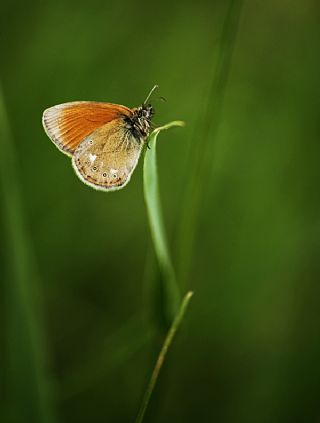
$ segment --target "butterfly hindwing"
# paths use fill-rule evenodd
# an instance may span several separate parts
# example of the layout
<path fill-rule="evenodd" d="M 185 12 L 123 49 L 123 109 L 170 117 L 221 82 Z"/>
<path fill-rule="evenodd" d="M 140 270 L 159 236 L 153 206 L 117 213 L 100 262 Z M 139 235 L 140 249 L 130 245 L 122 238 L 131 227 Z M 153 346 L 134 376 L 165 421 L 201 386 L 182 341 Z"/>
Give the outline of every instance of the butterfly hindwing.
<path fill-rule="evenodd" d="M 142 143 L 136 138 L 132 134 L 128 129 L 123 118 L 119 118 L 112 121 L 97 129 L 83 140 L 76 149 L 72 158 L 73 167 L 81 180 L 88 185 L 99 190 L 109 191 L 121 188 L 129 182 L 131 175 L 137 164 L 142 148 Z"/>

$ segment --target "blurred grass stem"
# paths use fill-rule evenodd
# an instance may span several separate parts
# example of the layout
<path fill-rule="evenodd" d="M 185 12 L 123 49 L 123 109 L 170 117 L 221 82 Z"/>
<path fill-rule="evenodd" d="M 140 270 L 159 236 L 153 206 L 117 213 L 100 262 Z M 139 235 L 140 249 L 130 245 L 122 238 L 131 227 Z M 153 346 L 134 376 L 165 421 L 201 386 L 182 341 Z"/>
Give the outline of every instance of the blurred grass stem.
<path fill-rule="evenodd" d="M 46 370 L 46 362 L 45 345 L 41 321 L 41 312 L 39 315 L 39 292 L 32 251 L 32 247 L 24 221 L 21 195 L 17 172 L 17 168 L 13 140 L 9 125 L 1 84 L 0 85 L 0 138 L 1 142 L 0 171 L 3 214 L 7 245 L 5 249 L 6 259 L 5 291 L 6 299 L 5 307 L 7 355 L 9 364 L 7 370 L 7 391 L 12 409 L 8 410 L 10 421 L 16 422 L 51 423 L 55 421 L 51 405 L 49 381 Z"/>
<path fill-rule="evenodd" d="M 191 269 L 193 249 L 198 223 L 198 219 L 202 202 L 212 179 L 212 171 L 214 160 L 216 144 L 223 106 L 233 51 L 241 13 L 243 0 L 230 0 L 223 27 L 209 89 L 206 108 L 201 114 L 201 121 L 199 129 L 196 133 L 196 138 L 193 143 L 192 156 L 192 165 L 189 169 L 194 169 L 193 174 L 189 177 L 190 182 L 187 188 L 186 201 L 182 211 L 182 217 L 180 227 L 178 252 L 179 256 L 178 264 L 179 266 L 178 272 L 180 281 L 183 286 L 187 282 Z"/>

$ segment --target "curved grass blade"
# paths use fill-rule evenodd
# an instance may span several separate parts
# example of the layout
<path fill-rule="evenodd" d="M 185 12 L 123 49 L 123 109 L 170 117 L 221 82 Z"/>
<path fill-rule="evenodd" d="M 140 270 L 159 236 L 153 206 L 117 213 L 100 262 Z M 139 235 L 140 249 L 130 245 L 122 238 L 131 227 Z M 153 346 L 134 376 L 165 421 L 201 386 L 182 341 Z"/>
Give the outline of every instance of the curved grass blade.
<path fill-rule="evenodd" d="M 149 137 L 150 150 L 146 152 L 144 159 L 144 195 L 146 203 L 152 239 L 163 282 L 164 308 L 165 320 L 170 323 L 174 317 L 178 308 L 180 300 L 180 295 L 168 247 L 164 226 L 160 199 L 156 157 L 156 143 L 158 134 L 163 130 L 178 126 L 182 126 L 185 124 L 180 121 L 174 121 L 163 126 L 156 128 Z"/>
<path fill-rule="evenodd" d="M 143 399 L 142 404 L 137 417 L 135 423 L 142 423 L 154 389 L 159 376 L 159 374 L 167 354 L 168 350 L 171 345 L 175 335 L 182 321 L 187 308 L 191 299 L 193 292 L 189 291 L 185 296 L 182 301 L 181 305 L 175 318 L 169 330 L 165 339 L 157 360 L 144 396 Z"/>
<path fill-rule="evenodd" d="M 14 148 L 3 96 L 0 84 L 0 138 L 1 142 L 0 175 L 3 215 L 7 244 L 5 248 L 6 259 L 5 282 L 4 287 L 6 296 L 5 311 L 5 319 L 6 357 L 8 362 L 6 366 L 6 394 L 9 398 L 10 408 L 7 412 L 10 416 L 7 421 L 18 422 L 51 423 L 55 421 L 51 400 L 51 386 L 47 371 L 46 349 L 41 322 L 41 313 L 39 313 L 39 290 L 37 286 L 38 278 L 35 268 L 31 242 L 29 238 L 24 219 L 20 188 L 16 172 L 16 161 Z"/>

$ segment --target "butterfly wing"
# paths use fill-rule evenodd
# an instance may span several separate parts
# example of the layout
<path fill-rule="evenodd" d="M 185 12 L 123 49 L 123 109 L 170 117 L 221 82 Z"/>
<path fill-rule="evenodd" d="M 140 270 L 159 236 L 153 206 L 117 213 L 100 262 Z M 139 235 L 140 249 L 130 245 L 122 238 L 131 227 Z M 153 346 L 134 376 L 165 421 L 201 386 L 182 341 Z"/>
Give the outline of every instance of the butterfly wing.
<path fill-rule="evenodd" d="M 49 108 L 44 111 L 42 120 L 45 131 L 49 137 L 59 149 L 70 157 L 84 138 L 100 127 L 115 119 L 126 116 L 130 117 L 132 113 L 131 109 L 124 106 L 110 103 L 80 101 L 61 104 Z"/>
<path fill-rule="evenodd" d="M 88 185 L 96 189 L 106 191 L 114 190 L 122 188 L 128 183 L 133 172 L 137 164 L 142 149 L 143 143 L 133 136 L 124 119 L 120 118 L 112 121 L 97 129 L 83 140 L 76 149 L 72 158 L 73 167 L 81 180 Z"/>

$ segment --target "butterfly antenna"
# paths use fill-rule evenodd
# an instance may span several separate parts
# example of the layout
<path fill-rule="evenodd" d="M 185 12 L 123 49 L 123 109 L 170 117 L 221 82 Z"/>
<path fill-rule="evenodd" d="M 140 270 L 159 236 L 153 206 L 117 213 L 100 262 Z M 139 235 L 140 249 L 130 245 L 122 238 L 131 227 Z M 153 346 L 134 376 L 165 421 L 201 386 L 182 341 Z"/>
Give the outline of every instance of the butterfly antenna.
<path fill-rule="evenodd" d="M 147 97 L 143 103 L 144 104 L 146 104 L 149 99 L 154 91 L 159 87 L 158 85 L 154 85 L 152 89 L 150 91 Z"/>

